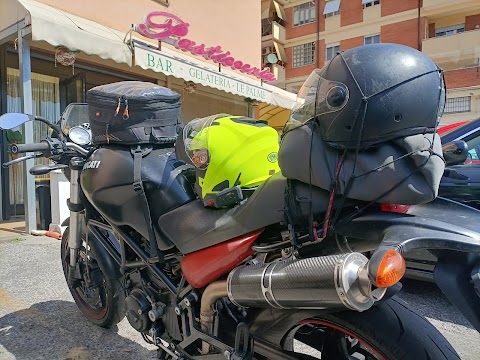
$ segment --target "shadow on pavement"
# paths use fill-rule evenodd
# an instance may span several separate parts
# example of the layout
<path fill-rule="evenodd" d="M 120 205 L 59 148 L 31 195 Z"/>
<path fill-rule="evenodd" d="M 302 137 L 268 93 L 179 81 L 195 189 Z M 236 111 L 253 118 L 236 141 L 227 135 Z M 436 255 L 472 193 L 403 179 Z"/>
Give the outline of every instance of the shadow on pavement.
<path fill-rule="evenodd" d="M 156 359 L 156 351 L 149 350 L 134 342 L 117 334 L 117 326 L 107 329 L 103 329 L 90 323 L 80 312 L 73 302 L 59 301 L 48 301 L 33 305 L 29 308 L 10 313 L 0 318 L 0 344 L 7 350 L 7 354 L 2 355 L 2 351 L 0 346 L 0 359 L 9 358 L 8 352 L 20 360 L 41 359 L 89 360 L 94 359 Z"/>
<path fill-rule="evenodd" d="M 441 321 L 452 323 L 474 329 L 459 311 L 444 295 L 435 283 L 425 282 L 408 279 L 403 279 L 402 281 L 403 287 L 399 295 L 404 300 L 415 305 L 414 308 L 426 317 Z"/>

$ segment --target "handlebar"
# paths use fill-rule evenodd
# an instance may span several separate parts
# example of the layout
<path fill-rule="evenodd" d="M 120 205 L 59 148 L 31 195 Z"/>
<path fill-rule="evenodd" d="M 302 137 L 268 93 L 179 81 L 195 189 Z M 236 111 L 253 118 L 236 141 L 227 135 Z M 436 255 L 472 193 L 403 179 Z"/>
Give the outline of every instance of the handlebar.
<path fill-rule="evenodd" d="M 46 152 L 51 150 L 49 142 L 43 141 L 39 143 L 25 144 L 13 144 L 11 147 L 11 152 L 15 154 L 21 153 L 32 152 Z"/>
<path fill-rule="evenodd" d="M 76 144 L 71 142 L 59 143 L 60 144 L 64 144 L 57 147 L 57 145 L 52 146 L 48 141 L 43 141 L 39 143 L 25 144 L 13 144 L 11 147 L 11 152 L 15 154 L 21 153 L 32 152 L 41 152 L 45 154 L 47 152 L 52 152 L 52 150 L 64 147 L 65 148 L 76 151 L 77 152 L 84 156 L 88 154 L 88 150 L 87 150 Z"/>

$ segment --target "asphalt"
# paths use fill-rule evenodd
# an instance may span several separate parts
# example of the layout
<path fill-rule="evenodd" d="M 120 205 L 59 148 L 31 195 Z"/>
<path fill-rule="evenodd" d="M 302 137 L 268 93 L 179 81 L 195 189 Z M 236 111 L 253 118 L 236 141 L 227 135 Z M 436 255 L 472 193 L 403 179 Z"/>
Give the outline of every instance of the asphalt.
<path fill-rule="evenodd" d="M 150 345 L 146 344 L 138 333 L 131 328 L 126 320 L 108 330 L 97 327 L 88 322 L 76 307 L 65 283 L 60 260 L 60 242 L 51 238 L 16 235 L 0 238 L 0 360 L 17 360 L 43 359 L 47 360 L 134 359 L 155 359 L 156 353 Z M 463 317 L 445 298 L 434 284 L 411 281 L 406 281 L 400 296 L 419 310 L 445 335 L 464 360 L 476 360 L 480 358 L 479 352 L 480 336 L 466 321 Z"/>

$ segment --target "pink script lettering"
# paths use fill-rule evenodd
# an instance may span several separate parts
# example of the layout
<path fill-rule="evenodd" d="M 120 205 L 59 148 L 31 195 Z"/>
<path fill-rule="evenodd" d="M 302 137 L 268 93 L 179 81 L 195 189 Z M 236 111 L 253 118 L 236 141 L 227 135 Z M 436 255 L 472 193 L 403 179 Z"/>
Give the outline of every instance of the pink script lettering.
<path fill-rule="evenodd" d="M 185 22 L 175 15 L 165 12 L 155 11 L 146 15 L 143 23 L 135 26 L 135 29 L 141 34 L 146 37 L 158 40 L 172 40 L 175 47 L 191 54 L 200 56 L 236 70 L 253 75 L 265 81 L 275 81 L 276 79 L 268 67 L 262 70 L 249 64 L 244 64 L 243 62 L 232 57 L 229 51 L 224 51 L 221 46 L 209 47 L 207 48 L 205 44 L 197 44 L 193 41 L 184 37 L 188 34 L 189 24 Z"/>

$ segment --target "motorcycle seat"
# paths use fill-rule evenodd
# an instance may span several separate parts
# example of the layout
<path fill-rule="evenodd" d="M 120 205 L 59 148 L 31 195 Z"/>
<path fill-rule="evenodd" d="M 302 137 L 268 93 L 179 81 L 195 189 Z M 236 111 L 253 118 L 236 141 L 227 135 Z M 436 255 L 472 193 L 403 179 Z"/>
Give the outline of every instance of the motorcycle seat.
<path fill-rule="evenodd" d="M 285 221 L 285 193 L 287 186 L 287 179 L 278 172 L 260 186 L 247 201 L 233 208 L 224 209 L 204 208 L 202 200 L 195 200 L 179 207 L 161 216 L 158 221 L 159 228 L 162 234 L 175 244 L 182 253 L 188 254 L 262 228 Z M 315 213 L 325 212 L 328 204 L 329 192 L 318 188 L 313 188 L 312 194 L 314 199 Z M 297 196 L 305 198 L 310 185 L 296 182 L 297 188 Z M 299 212 L 305 211 L 305 206 L 295 209 Z"/>

